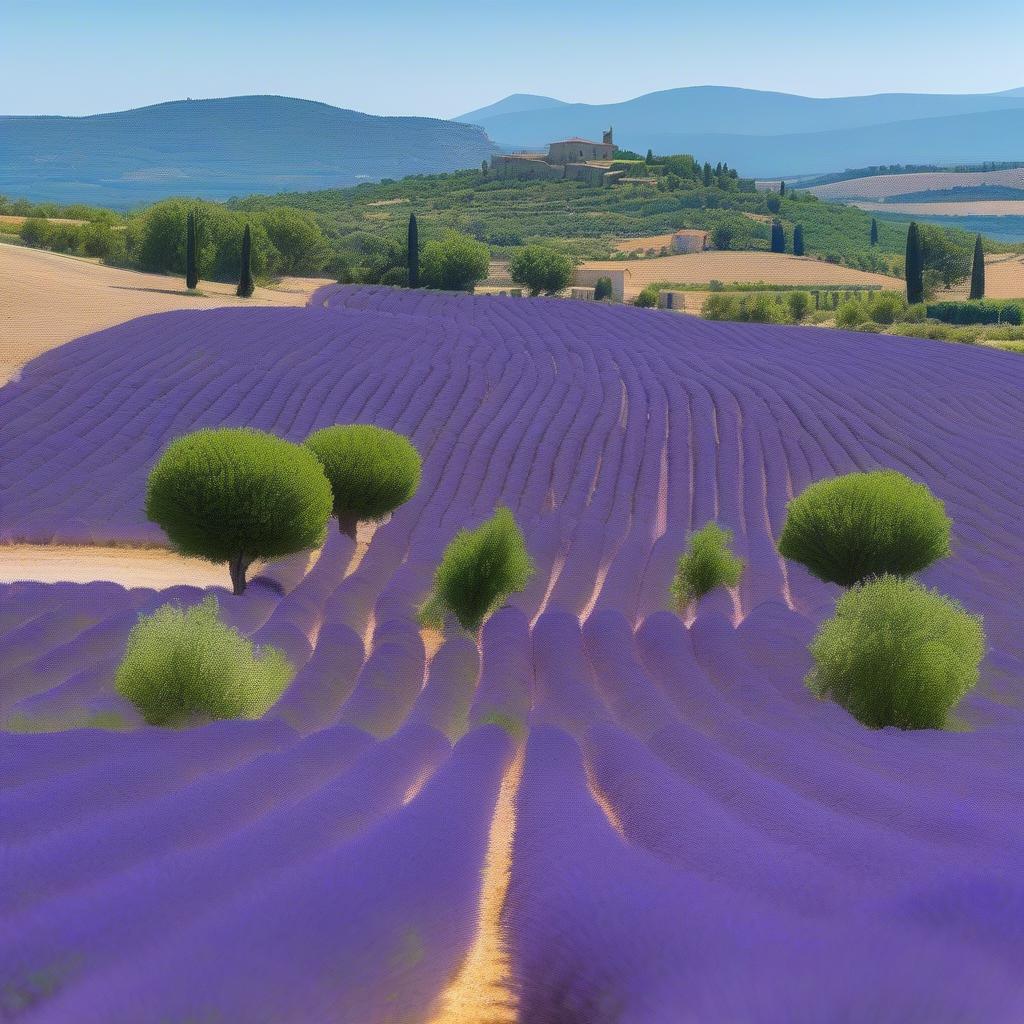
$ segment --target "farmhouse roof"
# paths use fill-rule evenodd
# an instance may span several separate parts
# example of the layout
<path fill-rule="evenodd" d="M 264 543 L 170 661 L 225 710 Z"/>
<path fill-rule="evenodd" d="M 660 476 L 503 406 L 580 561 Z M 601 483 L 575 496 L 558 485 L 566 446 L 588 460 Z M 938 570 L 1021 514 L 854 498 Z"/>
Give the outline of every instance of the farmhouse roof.
<path fill-rule="evenodd" d="M 560 140 L 550 143 L 550 145 L 555 145 L 569 143 L 577 144 L 581 143 L 589 145 L 605 145 L 605 143 L 600 143 L 582 138 L 578 137 L 574 137 L 568 139 Z"/>
<path fill-rule="evenodd" d="M 705 236 L 709 233 L 705 230 L 697 229 L 679 229 L 674 232 L 675 236 L 697 237 L 701 236 Z"/>

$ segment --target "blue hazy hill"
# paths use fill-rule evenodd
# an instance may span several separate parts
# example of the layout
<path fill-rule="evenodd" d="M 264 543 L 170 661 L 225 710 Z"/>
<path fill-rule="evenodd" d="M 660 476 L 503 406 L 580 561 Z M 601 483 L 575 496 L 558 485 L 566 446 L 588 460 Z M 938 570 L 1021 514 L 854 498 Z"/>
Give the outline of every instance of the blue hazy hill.
<path fill-rule="evenodd" d="M 244 96 L 231 98 L 175 101 L 131 110 L 80 117 L 36 116 L 0 116 L 0 193 L 15 197 L 127 207 L 177 193 L 216 199 L 252 193 L 331 188 L 421 173 L 435 173 L 478 165 L 496 149 L 480 127 L 423 117 L 378 117 L 317 102 L 274 96 Z"/>
<path fill-rule="evenodd" d="M 569 136 L 599 137 L 601 131 L 613 125 L 618 145 L 643 152 L 650 147 L 659 152 L 691 152 L 714 161 L 725 160 L 746 174 L 757 176 L 809 173 L 873 164 L 1009 159 L 1007 148 L 1012 138 L 1000 125 L 1016 125 L 1015 114 L 1024 111 L 1024 92 L 957 95 L 899 93 L 820 99 L 775 92 L 710 86 L 663 90 L 613 104 L 563 103 L 549 99 L 537 106 L 497 103 L 457 119 L 482 126 L 498 145 L 535 147 Z M 962 133 L 958 140 L 944 136 L 950 129 Z M 887 125 L 900 125 L 899 130 L 880 130 Z"/>

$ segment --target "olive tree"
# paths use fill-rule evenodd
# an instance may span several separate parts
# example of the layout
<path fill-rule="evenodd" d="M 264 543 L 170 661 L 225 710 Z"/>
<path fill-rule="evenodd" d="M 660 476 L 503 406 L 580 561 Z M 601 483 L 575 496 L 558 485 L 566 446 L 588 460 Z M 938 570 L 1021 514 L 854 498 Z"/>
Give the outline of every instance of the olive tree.
<path fill-rule="evenodd" d="M 337 518 L 340 531 L 355 540 L 358 522 L 379 520 L 410 499 L 417 490 L 421 475 L 421 461 L 418 451 L 406 437 L 390 430 L 372 425 L 352 424 L 332 426 L 316 431 L 306 439 L 305 445 L 321 464 L 331 487 L 333 513 Z"/>
<path fill-rule="evenodd" d="M 272 559 L 322 544 L 332 507 L 332 491 L 319 460 L 309 450 L 266 433 L 246 428 L 204 429 L 174 440 L 160 457 L 149 476 L 146 499 L 146 515 L 163 528 L 174 547 L 184 554 L 228 564 L 234 594 L 245 591 L 247 569 L 255 559 Z"/>

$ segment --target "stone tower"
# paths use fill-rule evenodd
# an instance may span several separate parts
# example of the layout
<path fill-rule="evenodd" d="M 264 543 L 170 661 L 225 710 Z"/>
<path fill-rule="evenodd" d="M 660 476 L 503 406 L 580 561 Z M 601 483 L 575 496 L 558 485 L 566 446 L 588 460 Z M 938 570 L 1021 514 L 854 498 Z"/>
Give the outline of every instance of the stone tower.
<path fill-rule="evenodd" d="M 614 145 L 613 138 L 613 130 L 611 126 L 607 131 L 604 132 L 602 140 L 604 144 L 610 145 Z"/>

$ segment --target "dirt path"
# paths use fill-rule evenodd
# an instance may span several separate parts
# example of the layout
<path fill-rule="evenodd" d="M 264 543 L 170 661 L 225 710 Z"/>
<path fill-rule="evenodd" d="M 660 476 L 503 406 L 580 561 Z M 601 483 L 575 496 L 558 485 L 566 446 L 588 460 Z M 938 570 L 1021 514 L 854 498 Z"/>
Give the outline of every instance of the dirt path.
<path fill-rule="evenodd" d="M 144 548 L 16 544 L 0 546 L 0 583 L 31 581 L 47 583 L 109 581 L 128 587 L 148 587 L 160 589 L 183 584 L 201 587 L 217 585 L 229 586 L 227 567 L 198 559 L 188 558 L 164 549 Z"/>
<path fill-rule="evenodd" d="M 272 288 L 258 288 L 252 300 L 237 299 L 230 284 L 200 282 L 200 295 L 188 294 L 181 279 L 108 267 L 89 260 L 8 244 L 0 244 L 0 386 L 12 378 L 25 363 L 46 351 L 78 337 L 147 314 L 185 308 L 210 308 L 246 304 L 293 306 L 305 304 L 314 290 L 327 282 L 318 279 L 286 278 Z"/>

